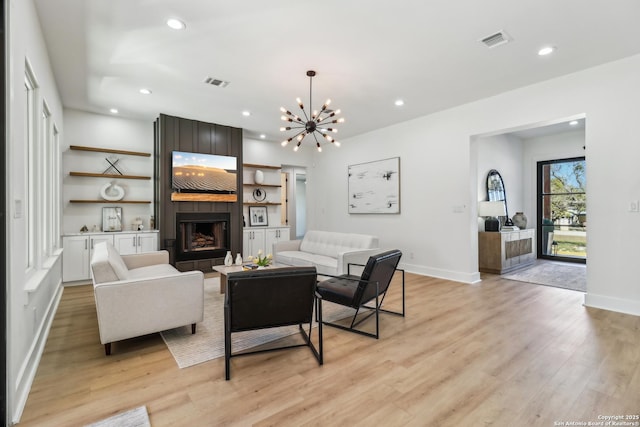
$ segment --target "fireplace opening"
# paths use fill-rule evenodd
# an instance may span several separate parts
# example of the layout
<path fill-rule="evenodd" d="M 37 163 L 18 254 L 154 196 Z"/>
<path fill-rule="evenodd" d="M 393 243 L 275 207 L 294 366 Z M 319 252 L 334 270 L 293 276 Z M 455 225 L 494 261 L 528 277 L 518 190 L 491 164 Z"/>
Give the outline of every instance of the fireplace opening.
<path fill-rule="evenodd" d="M 176 260 L 181 261 L 224 257 L 226 252 L 230 250 L 230 213 L 176 213 Z"/>

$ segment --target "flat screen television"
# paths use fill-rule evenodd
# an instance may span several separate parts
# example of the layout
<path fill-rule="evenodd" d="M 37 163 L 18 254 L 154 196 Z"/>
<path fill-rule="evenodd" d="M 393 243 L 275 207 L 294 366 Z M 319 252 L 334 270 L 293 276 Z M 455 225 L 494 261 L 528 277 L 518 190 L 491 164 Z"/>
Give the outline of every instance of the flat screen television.
<path fill-rule="evenodd" d="M 172 187 L 175 192 L 182 193 L 234 194 L 237 194 L 237 157 L 187 152 L 173 151 L 172 156 Z"/>

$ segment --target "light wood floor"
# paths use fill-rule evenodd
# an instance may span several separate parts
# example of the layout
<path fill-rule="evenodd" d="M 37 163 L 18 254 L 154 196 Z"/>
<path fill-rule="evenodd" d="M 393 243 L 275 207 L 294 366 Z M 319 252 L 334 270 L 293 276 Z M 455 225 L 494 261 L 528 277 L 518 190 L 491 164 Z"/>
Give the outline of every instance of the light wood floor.
<path fill-rule="evenodd" d="M 105 357 L 99 340 L 95 308 L 90 286 L 70 287 L 65 289 L 20 426 L 78 426 L 145 404 L 153 426 L 216 426 L 220 425 L 297 426 L 316 425 L 337 426 L 370 425 L 381 426 L 554 426 L 554 422 L 579 421 L 598 421 L 598 415 L 640 414 L 640 317 L 582 307 L 583 293 L 501 279 L 488 274 L 480 284 L 471 285 L 407 274 L 407 318 L 382 315 L 380 341 L 325 326 L 325 365 L 319 367 L 307 348 L 232 359 L 232 380 L 225 382 L 223 358 L 180 370 L 158 334 L 113 344 L 113 356 Z M 398 302 L 397 291 L 390 302 Z"/>

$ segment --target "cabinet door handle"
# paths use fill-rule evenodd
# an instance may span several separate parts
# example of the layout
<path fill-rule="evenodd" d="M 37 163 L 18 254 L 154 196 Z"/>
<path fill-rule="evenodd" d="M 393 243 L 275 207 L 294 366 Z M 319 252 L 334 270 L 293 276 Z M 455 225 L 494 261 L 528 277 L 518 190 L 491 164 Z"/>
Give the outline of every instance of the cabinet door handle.
<path fill-rule="evenodd" d="M 85 250 L 89 249 L 88 248 L 88 240 L 85 240 Z"/>
<path fill-rule="evenodd" d="M 141 246 L 141 236 L 138 236 L 138 246 Z"/>
<path fill-rule="evenodd" d="M 133 244 L 133 247 L 137 246 L 136 245 L 136 238 L 134 235 L 133 239 L 133 243 L 132 241 Z"/>
<path fill-rule="evenodd" d="M 93 238 L 90 238 L 91 242 L 90 247 L 92 251 L 94 248 L 94 243 L 95 243 Z"/>

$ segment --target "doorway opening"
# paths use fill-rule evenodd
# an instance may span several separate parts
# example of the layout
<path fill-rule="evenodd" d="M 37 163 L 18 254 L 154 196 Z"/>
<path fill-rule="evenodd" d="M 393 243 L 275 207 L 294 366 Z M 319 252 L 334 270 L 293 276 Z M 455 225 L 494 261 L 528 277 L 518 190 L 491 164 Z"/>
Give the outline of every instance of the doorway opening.
<path fill-rule="evenodd" d="M 586 166 L 585 157 L 542 161 L 537 162 L 537 212 L 538 258 L 572 262 L 586 263 L 587 255 L 587 227 Z"/>
<path fill-rule="evenodd" d="M 286 211 L 286 223 L 290 228 L 290 238 L 293 240 L 298 239 L 302 239 L 306 232 L 307 228 L 307 173 L 306 168 L 297 166 L 283 166 L 282 171 L 285 178 L 285 183 L 286 191 L 282 192 L 286 195 L 286 202 L 283 200 L 283 215 Z"/>

